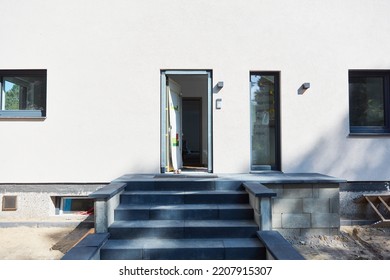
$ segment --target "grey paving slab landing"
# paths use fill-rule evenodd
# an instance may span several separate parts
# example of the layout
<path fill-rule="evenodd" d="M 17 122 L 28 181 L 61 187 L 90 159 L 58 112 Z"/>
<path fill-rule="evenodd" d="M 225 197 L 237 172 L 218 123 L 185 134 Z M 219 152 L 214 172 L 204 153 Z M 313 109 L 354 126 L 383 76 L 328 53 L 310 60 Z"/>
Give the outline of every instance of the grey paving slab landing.
<path fill-rule="evenodd" d="M 146 181 L 173 181 L 188 180 L 189 178 L 193 181 L 227 181 L 231 180 L 244 182 L 245 181 L 256 181 L 262 183 L 278 184 L 282 183 L 346 183 L 345 179 L 330 176 L 318 173 L 285 173 L 277 171 L 266 171 L 268 172 L 244 173 L 232 174 L 224 173 L 212 174 L 212 176 L 207 176 L 207 173 L 204 173 L 204 176 L 193 176 L 189 177 L 181 176 L 176 176 L 173 174 L 167 174 L 163 176 L 159 176 L 159 174 L 126 174 L 114 180 L 116 182 L 128 182 L 141 180 Z"/>

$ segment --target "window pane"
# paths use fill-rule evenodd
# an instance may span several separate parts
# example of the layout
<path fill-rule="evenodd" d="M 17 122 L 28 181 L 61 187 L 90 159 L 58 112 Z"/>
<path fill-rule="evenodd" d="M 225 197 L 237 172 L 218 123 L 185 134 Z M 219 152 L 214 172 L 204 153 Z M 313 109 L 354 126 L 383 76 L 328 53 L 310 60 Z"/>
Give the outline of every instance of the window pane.
<path fill-rule="evenodd" d="M 351 77 L 349 83 L 350 105 L 350 126 L 385 126 L 384 103 L 384 77 Z"/>
<path fill-rule="evenodd" d="M 94 201 L 93 199 L 81 198 L 63 198 L 62 207 L 63 214 L 74 214 L 78 212 L 79 214 L 83 214 L 92 213 L 94 208 Z"/>
<path fill-rule="evenodd" d="M 276 165 L 275 142 L 276 138 L 275 123 L 275 75 L 251 75 L 250 79 L 251 85 L 250 99 L 251 107 L 251 131 L 252 143 L 251 147 L 252 169 L 254 169 L 258 166 L 267 166 L 271 167 Z"/>
<path fill-rule="evenodd" d="M 44 82 L 43 78 L 39 77 L 3 77 L 3 91 L 4 95 L 3 100 L 3 110 L 44 110 Z"/>

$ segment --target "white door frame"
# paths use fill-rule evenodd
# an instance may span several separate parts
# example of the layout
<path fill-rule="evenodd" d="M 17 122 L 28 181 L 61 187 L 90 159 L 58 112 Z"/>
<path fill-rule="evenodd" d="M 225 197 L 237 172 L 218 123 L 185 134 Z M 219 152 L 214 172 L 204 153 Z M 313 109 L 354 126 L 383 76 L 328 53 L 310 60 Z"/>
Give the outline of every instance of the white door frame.
<path fill-rule="evenodd" d="M 208 137 L 208 164 L 207 168 L 209 173 L 213 173 L 213 159 L 212 148 L 213 144 L 212 133 L 213 129 L 212 114 L 213 113 L 212 106 L 213 99 L 212 78 L 212 70 L 161 70 L 161 92 L 160 99 L 161 97 L 160 120 L 160 128 L 161 132 L 160 137 L 160 173 L 166 173 L 167 161 L 166 150 L 167 144 L 166 137 L 167 133 L 167 129 L 166 125 L 167 121 L 166 116 L 167 103 L 166 98 L 167 94 L 166 90 L 167 80 L 167 75 L 207 75 L 208 83 L 208 91 L 207 96 L 208 108 L 208 129 L 207 133 Z"/>

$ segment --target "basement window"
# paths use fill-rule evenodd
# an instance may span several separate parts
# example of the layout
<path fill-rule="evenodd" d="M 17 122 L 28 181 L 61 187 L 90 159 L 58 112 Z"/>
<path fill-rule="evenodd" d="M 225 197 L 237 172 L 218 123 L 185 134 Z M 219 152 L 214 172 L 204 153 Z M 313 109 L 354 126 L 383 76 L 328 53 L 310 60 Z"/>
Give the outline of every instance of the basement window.
<path fill-rule="evenodd" d="M 17 196 L 3 196 L 2 201 L 2 211 L 16 211 L 17 209 Z"/>
<path fill-rule="evenodd" d="M 60 206 L 60 214 L 64 214 L 83 215 L 90 215 L 94 213 L 94 200 L 92 199 L 87 198 L 83 197 L 61 197 Z"/>

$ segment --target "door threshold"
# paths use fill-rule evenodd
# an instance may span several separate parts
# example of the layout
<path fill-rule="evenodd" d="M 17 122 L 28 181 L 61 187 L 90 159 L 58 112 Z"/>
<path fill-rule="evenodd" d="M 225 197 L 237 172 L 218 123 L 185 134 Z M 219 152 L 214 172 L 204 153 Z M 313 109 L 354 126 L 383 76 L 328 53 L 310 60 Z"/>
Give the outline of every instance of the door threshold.
<path fill-rule="evenodd" d="M 203 172 L 186 172 L 178 174 L 174 174 L 173 172 L 168 172 L 170 173 L 159 174 L 154 176 L 154 178 L 217 178 L 219 177 L 215 174 Z"/>
<path fill-rule="evenodd" d="M 200 173 L 204 172 L 202 173 L 208 173 L 208 169 L 207 167 L 197 166 L 183 166 L 181 169 L 182 172 L 186 172 L 191 173 L 195 172 L 198 173 L 198 172 Z"/>

